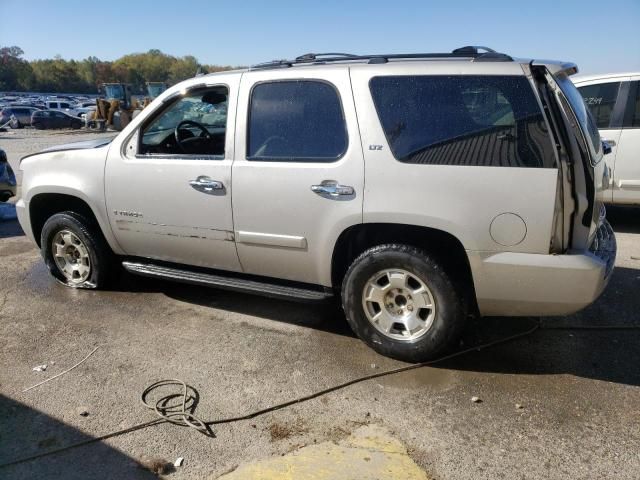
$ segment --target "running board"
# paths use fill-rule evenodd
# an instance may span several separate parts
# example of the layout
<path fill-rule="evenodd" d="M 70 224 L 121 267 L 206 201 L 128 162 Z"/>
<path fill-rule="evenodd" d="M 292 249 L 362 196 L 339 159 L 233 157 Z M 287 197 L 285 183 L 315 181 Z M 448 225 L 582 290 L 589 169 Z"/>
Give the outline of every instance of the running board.
<path fill-rule="evenodd" d="M 192 271 L 180 268 L 137 262 L 125 261 L 121 264 L 130 273 L 141 276 L 171 280 L 179 282 L 257 294 L 269 297 L 311 302 L 327 300 L 333 296 L 331 292 L 284 285 L 207 273 Z"/>

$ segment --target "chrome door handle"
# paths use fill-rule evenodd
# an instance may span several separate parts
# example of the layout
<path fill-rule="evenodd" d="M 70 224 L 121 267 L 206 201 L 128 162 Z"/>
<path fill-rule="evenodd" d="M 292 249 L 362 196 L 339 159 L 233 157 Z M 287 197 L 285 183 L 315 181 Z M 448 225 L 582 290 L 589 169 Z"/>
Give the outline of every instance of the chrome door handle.
<path fill-rule="evenodd" d="M 601 140 L 607 143 L 612 147 L 616 145 L 616 141 L 615 140 L 611 140 L 603 139 Z"/>
<path fill-rule="evenodd" d="M 326 180 L 317 185 L 312 185 L 311 190 L 315 193 L 321 196 L 335 197 L 344 196 L 350 196 L 354 195 L 355 191 L 352 186 L 341 185 L 337 182 L 332 180 Z"/>
<path fill-rule="evenodd" d="M 224 190 L 224 186 L 222 182 L 214 180 L 207 176 L 199 176 L 194 180 L 190 180 L 189 183 L 191 187 L 198 191 L 205 193 L 216 193 Z"/>

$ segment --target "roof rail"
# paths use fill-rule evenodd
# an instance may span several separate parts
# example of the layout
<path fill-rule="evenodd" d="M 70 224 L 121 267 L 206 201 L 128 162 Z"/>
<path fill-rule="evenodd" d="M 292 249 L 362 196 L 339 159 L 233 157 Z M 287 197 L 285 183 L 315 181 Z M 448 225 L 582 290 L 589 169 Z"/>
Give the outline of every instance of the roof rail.
<path fill-rule="evenodd" d="M 257 64 L 250 67 L 250 70 L 254 70 L 278 68 L 286 68 L 301 64 L 322 64 L 335 62 L 366 61 L 371 64 L 387 63 L 389 60 L 410 59 L 436 59 L 469 58 L 473 61 L 513 61 L 512 57 L 489 48 L 480 46 L 465 46 L 456 49 L 449 53 L 422 53 L 388 54 L 357 55 L 345 53 L 309 53 L 299 56 L 292 60 L 283 59 Z"/>

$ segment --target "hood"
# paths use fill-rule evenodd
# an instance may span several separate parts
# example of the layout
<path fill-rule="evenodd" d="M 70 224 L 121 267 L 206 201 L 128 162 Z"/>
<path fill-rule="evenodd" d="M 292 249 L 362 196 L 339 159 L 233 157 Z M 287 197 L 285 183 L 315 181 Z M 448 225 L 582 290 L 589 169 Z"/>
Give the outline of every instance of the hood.
<path fill-rule="evenodd" d="M 43 153 L 88 149 L 99 148 L 108 145 L 115 137 L 115 135 L 111 137 L 106 137 L 90 140 L 70 143 L 54 146 L 42 150 L 22 157 L 20 161 L 21 161 L 29 157 Z"/>
<path fill-rule="evenodd" d="M 61 145 L 54 146 L 40 151 L 37 153 L 51 152 L 72 150 L 87 149 L 96 148 L 104 146 L 109 144 L 113 139 L 115 137 L 100 138 L 92 140 L 75 142 Z"/>

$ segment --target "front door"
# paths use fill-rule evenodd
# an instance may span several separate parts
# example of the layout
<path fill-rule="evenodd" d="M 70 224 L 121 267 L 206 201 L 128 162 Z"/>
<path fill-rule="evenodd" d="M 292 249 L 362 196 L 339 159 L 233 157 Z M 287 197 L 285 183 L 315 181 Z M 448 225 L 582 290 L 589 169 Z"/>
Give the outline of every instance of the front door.
<path fill-rule="evenodd" d="M 233 205 L 237 249 L 244 272 L 282 278 L 327 286 L 331 286 L 331 257 L 335 243 L 341 232 L 350 226 L 362 222 L 364 164 L 347 67 L 327 67 L 311 71 L 301 69 L 252 71 L 243 76 L 240 94 L 236 142 L 236 157 L 233 167 Z"/>
<path fill-rule="evenodd" d="M 617 190 L 614 178 L 618 167 L 617 161 L 625 107 L 629 88 L 628 76 L 606 78 L 606 81 L 601 79 L 580 83 L 576 86 L 593 116 L 600 133 L 602 140 L 607 142 L 611 148 L 611 152 L 603 159 L 611 171 L 609 188 L 603 192 L 603 200 L 607 203 L 616 202 Z"/>
<path fill-rule="evenodd" d="M 232 74 L 227 76 L 217 76 L 214 84 L 202 84 L 168 97 L 151 111 L 143 111 L 136 127 L 129 136 L 121 141 L 116 140 L 109 150 L 105 179 L 106 202 L 111 226 L 121 248 L 129 255 L 226 270 L 240 270 L 233 235 L 231 204 L 231 168 L 234 144 L 233 130 L 239 74 Z"/>
<path fill-rule="evenodd" d="M 57 111 L 52 111 L 51 113 L 54 119 L 54 127 L 57 128 L 65 128 L 69 126 L 66 121 L 66 120 L 65 116 L 61 113 Z"/>
<path fill-rule="evenodd" d="M 617 148 L 616 163 L 614 174 L 614 203 L 640 205 L 640 76 L 632 77 L 623 127 L 620 134 Z"/>

